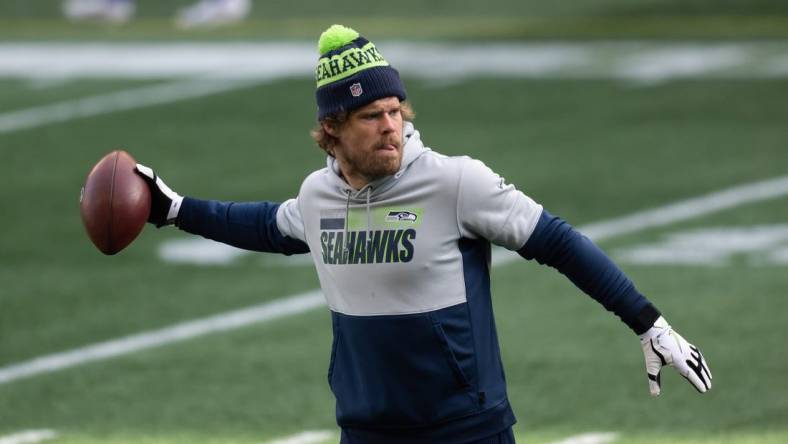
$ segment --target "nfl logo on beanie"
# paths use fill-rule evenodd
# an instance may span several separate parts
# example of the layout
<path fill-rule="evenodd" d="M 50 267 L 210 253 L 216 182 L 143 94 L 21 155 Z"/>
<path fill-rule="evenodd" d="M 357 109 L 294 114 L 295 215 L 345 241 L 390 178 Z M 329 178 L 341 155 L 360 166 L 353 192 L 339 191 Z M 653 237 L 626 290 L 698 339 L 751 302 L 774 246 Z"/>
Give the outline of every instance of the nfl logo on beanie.
<path fill-rule="evenodd" d="M 363 92 L 363 90 L 360 83 L 355 83 L 350 86 L 350 90 L 352 97 L 356 97 L 360 96 Z"/>
<path fill-rule="evenodd" d="M 382 98 L 396 96 L 402 101 L 406 99 L 406 91 L 398 73 L 383 57 L 372 42 L 361 36 L 355 30 L 339 25 L 333 25 L 321 34 L 318 45 L 320 56 L 315 73 L 317 86 L 316 97 L 318 108 L 318 120 L 343 111 L 349 112 Z"/>

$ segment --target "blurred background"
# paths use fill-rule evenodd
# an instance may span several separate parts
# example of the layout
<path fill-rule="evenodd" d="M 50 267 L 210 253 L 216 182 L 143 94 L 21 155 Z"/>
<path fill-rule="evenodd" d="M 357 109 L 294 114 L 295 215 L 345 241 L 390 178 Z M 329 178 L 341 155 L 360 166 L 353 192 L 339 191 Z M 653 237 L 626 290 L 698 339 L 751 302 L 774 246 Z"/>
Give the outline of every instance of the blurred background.
<path fill-rule="evenodd" d="M 788 443 L 788 356 L 783 338 L 788 303 L 788 2 L 769 0 L 416 1 L 389 3 L 237 0 L 0 0 L 0 278 L 0 443 L 337 443 L 333 400 L 326 379 L 331 342 L 330 319 L 310 260 L 243 252 L 169 229 L 146 228 L 135 242 L 115 257 L 102 256 L 87 239 L 78 214 L 80 188 L 92 164 L 119 147 L 153 168 L 180 194 L 210 199 L 281 201 L 295 195 L 303 178 L 326 162 L 307 134 L 316 117 L 313 76 L 319 34 L 333 22 L 351 26 L 374 43 L 403 76 L 424 142 L 441 153 L 479 157 L 520 189 L 597 241 L 661 310 L 676 329 L 703 349 L 714 375 L 714 390 L 701 397 L 674 372 L 664 372 L 662 397 L 650 398 L 638 341 L 626 327 L 553 270 L 496 251 L 492 282 L 497 322 L 519 443 Z"/>
<path fill-rule="evenodd" d="M 311 41 L 328 22 L 354 22 L 358 28 L 375 27 L 377 36 L 397 39 L 440 38 L 456 40 L 547 38 L 599 39 L 646 38 L 678 39 L 784 38 L 788 28 L 788 4 L 773 0 L 642 0 L 631 2 L 615 0 L 584 0 L 569 2 L 494 0 L 483 2 L 469 0 L 420 2 L 415 0 L 403 0 L 392 5 L 367 4 L 346 0 L 328 2 L 306 1 L 302 2 L 246 0 L 4 0 L 0 6 L 2 37 L 11 38 L 46 39 L 78 38 L 85 39 L 208 39 L 303 38 Z M 206 16 L 214 16 L 198 23 L 208 25 L 221 22 L 230 25 L 218 30 L 215 26 L 179 26 L 179 30 L 172 29 L 182 13 L 201 4 Z M 76 26 L 62 18 L 70 13 L 74 16 L 99 18 L 92 26 Z M 213 28 L 210 33 L 186 31 L 205 27 Z M 100 22 L 124 25 L 112 27 L 105 26 Z M 196 18 L 189 24 L 198 25 Z"/>

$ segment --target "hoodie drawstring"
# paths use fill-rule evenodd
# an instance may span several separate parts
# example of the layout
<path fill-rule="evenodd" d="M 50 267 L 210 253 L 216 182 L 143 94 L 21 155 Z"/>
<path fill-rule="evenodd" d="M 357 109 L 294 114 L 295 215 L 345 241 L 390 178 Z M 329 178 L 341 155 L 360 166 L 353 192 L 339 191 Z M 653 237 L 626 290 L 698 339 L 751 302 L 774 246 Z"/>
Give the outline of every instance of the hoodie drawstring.
<path fill-rule="evenodd" d="M 372 235 L 371 230 L 371 217 L 370 202 L 371 188 L 373 187 L 367 187 L 366 202 L 367 227 L 368 236 L 367 239 L 370 240 Z"/>
<path fill-rule="evenodd" d="M 348 237 L 349 229 L 348 231 L 349 221 L 349 210 L 351 195 L 351 191 L 346 189 L 347 196 L 346 207 L 345 222 L 344 226 L 343 249 L 343 255 L 348 253 L 349 250 L 348 245 L 349 241 Z"/>
<path fill-rule="evenodd" d="M 349 251 L 349 211 L 351 196 L 351 190 L 345 190 L 347 195 L 345 217 L 343 241 L 343 254 L 347 254 Z M 367 227 L 367 242 L 371 241 L 372 236 L 371 223 L 371 206 L 370 204 L 372 187 L 368 186 L 366 189 L 366 205 Z"/>

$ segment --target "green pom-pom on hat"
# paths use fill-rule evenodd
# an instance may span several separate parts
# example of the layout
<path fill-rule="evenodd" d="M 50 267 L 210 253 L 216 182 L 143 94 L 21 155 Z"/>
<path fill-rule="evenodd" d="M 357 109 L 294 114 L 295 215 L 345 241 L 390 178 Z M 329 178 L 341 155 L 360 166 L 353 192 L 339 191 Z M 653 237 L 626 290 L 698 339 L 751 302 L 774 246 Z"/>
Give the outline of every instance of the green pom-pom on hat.
<path fill-rule="evenodd" d="M 319 53 L 322 55 L 328 52 L 342 47 L 350 43 L 354 40 L 359 37 L 359 33 L 352 29 L 338 24 L 334 24 L 321 34 L 318 44 Z"/>

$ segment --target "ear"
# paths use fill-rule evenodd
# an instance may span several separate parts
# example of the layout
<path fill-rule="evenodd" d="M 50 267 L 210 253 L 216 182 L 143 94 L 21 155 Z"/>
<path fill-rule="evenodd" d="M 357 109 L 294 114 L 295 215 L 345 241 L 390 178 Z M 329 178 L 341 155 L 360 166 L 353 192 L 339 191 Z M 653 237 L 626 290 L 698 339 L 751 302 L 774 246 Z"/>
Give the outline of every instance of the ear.
<path fill-rule="evenodd" d="M 324 131 L 333 137 L 338 138 L 338 133 L 339 133 L 336 127 L 332 124 L 324 121 L 320 123 Z"/>

